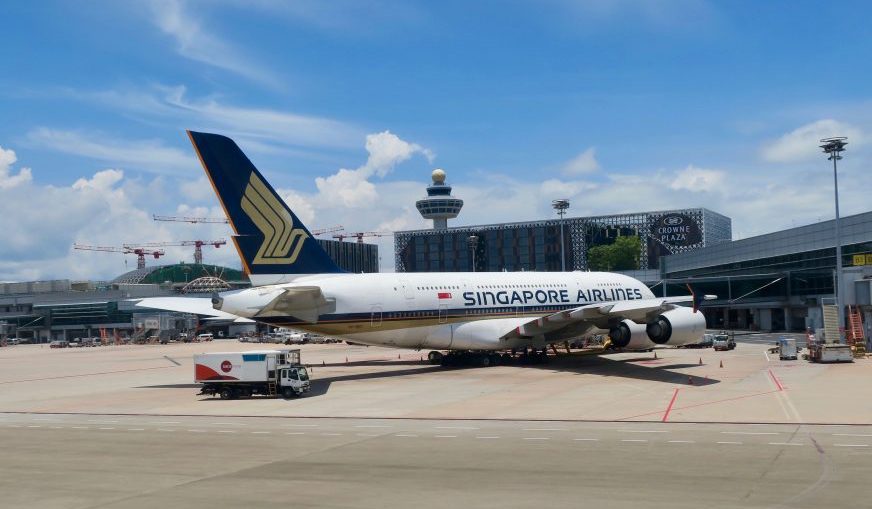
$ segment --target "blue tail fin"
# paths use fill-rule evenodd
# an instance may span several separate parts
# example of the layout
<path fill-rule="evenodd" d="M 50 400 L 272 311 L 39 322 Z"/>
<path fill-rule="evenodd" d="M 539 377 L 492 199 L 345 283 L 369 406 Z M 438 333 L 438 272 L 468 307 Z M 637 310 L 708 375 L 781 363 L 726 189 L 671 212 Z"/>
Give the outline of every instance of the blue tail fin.
<path fill-rule="evenodd" d="M 187 131 L 192 143 L 235 233 L 233 239 L 248 274 L 310 274 L 343 272 L 339 268 L 232 139 L 220 135 Z"/>

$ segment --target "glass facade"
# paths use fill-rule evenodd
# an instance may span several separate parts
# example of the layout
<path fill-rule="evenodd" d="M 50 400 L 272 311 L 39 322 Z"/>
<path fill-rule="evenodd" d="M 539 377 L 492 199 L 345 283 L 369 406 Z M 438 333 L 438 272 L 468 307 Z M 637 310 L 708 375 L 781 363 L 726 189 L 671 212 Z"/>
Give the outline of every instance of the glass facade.
<path fill-rule="evenodd" d="M 588 268 L 587 251 L 590 247 L 613 243 L 618 237 L 631 235 L 640 237 L 639 269 L 658 268 L 661 256 L 730 241 L 731 223 L 729 218 L 705 209 L 674 210 L 581 218 L 567 218 L 562 222 L 556 219 L 542 221 L 459 227 L 437 230 L 420 230 L 395 233 L 395 259 L 398 272 L 530 271 L 561 271 L 561 227 L 564 235 L 566 266 L 568 270 L 584 270 Z M 477 238 L 474 254 L 469 240 L 472 235 Z"/>

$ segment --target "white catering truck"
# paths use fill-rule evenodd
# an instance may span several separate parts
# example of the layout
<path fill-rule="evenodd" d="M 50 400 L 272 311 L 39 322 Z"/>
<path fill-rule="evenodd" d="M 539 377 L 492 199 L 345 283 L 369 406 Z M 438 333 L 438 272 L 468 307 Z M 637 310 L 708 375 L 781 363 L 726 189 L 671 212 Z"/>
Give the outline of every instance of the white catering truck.
<path fill-rule="evenodd" d="M 195 382 L 202 384 L 201 394 L 219 395 L 223 399 L 232 399 L 242 396 L 250 396 L 256 394 L 271 396 L 281 395 L 287 398 L 300 395 L 310 390 L 310 383 L 307 370 L 300 362 L 300 349 L 280 349 L 276 350 L 261 350 L 241 352 L 220 352 L 194 355 L 195 373 Z"/>

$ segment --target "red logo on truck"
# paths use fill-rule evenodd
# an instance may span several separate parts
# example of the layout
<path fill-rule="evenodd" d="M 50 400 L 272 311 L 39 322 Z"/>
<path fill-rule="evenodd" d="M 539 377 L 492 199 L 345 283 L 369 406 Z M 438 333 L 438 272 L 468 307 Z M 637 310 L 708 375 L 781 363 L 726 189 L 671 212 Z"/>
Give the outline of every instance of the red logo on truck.
<path fill-rule="evenodd" d="M 232 369 L 232 364 L 230 361 L 226 360 L 222 362 L 221 366 L 221 370 L 226 373 L 231 371 Z"/>

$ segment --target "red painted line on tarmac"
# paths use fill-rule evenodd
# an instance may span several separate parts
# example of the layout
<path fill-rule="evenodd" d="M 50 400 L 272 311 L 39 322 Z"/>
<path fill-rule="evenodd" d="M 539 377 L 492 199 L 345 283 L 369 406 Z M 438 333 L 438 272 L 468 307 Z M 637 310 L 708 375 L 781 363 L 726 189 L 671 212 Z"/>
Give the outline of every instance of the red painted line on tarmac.
<path fill-rule="evenodd" d="M 772 379 L 775 383 L 778 388 L 778 391 L 783 391 L 784 389 L 781 383 L 777 377 L 774 374 L 770 368 L 768 371 Z"/>
<path fill-rule="evenodd" d="M 678 393 L 680 389 L 676 388 L 674 391 L 673 395 L 669 404 L 665 412 L 661 421 L 662 422 L 666 422 L 668 419 L 669 415 L 676 400 Z"/>
<path fill-rule="evenodd" d="M 4 381 L 0 382 L 0 384 L 10 384 L 27 382 L 51 380 L 82 377 L 111 374 L 160 369 L 173 368 L 177 366 L 159 366 L 161 367 L 142 368 L 123 370 L 111 371 L 73 375 L 69 375 L 53 377 L 37 378 L 20 380 Z"/>
<path fill-rule="evenodd" d="M 757 396 L 771 394 L 777 392 L 777 390 L 768 391 L 730 398 L 705 402 L 691 405 L 674 408 L 674 410 L 680 410 L 720 403 L 739 400 Z M 619 421 L 652 415 L 659 414 L 663 411 L 658 410 L 658 411 L 649 412 L 641 414 L 615 419 Z"/>

